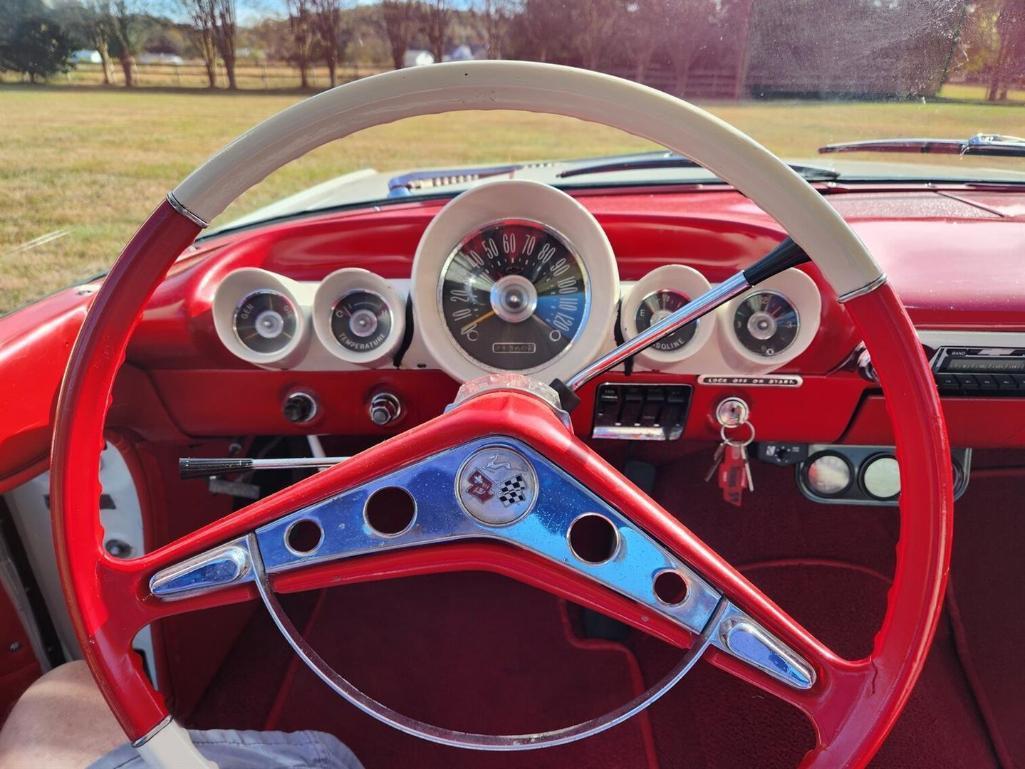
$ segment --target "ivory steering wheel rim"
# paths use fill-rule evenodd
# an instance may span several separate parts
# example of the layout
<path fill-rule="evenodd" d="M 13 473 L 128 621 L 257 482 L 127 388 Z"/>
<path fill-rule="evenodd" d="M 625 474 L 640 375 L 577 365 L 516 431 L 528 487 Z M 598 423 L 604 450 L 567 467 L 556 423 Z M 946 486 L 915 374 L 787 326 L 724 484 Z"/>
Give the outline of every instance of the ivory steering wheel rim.
<path fill-rule="evenodd" d="M 552 65 L 514 62 L 476 62 L 444 64 L 387 73 L 351 83 L 308 99 L 267 120 L 226 147 L 181 183 L 132 240 L 99 291 L 72 353 L 58 404 L 51 464 L 55 544 L 70 612 L 87 660 L 113 710 L 152 767 L 201 766 L 198 755 L 123 646 L 124 627 L 144 616 L 148 608 L 136 571 L 150 561 L 117 563 L 100 546 L 96 473 L 106 407 L 132 331 L 150 294 L 194 235 L 244 191 L 281 166 L 323 144 L 363 129 L 407 117 L 462 110 L 511 109 L 566 115 L 622 129 L 691 158 L 737 188 L 776 219 L 815 262 L 863 332 L 885 389 L 910 399 L 912 414 L 891 410 L 898 454 L 921 465 L 921 474 L 905 479 L 897 571 L 888 612 L 918 608 L 915 618 L 904 617 L 899 634 L 885 623 L 876 641 L 887 646 L 873 656 L 884 691 L 853 726 L 845 717 L 804 766 L 860 766 L 868 761 L 894 721 L 917 678 L 938 619 L 950 549 L 951 478 L 938 465 L 947 450 L 946 432 L 931 375 L 906 314 L 868 251 L 842 218 L 811 186 L 760 144 L 702 110 L 651 88 L 597 73 Z M 114 585 L 133 584 L 138 602 L 120 621 L 111 615 L 108 594 Z M 903 529 L 910 521 L 920 536 L 911 539 Z"/>

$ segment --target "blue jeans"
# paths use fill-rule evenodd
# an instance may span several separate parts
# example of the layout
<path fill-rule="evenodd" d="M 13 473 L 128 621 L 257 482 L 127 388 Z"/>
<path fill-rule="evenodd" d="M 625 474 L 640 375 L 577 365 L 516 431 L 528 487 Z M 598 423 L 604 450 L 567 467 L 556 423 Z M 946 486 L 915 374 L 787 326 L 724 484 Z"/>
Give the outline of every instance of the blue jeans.
<path fill-rule="evenodd" d="M 267 731 L 208 730 L 204 731 L 190 731 L 193 743 L 204 757 L 216 763 L 220 769 L 363 769 L 362 765 L 351 751 L 333 736 L 322 732 L 304 731 L 290 733 Z M 145 764 L 131 744 L 125 744 L 90 765 L 89 769 L 147 769 Z"/>

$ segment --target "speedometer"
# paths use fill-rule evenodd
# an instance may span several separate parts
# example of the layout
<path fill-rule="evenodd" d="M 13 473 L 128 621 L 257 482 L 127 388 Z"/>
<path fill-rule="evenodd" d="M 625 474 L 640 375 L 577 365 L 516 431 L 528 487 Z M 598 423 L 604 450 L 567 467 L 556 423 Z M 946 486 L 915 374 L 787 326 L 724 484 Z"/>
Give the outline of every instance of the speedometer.
<path fill-rule="evenodd" d="M 587 318 L 590 301 L 587 273 L 580 259 L 563 237 L 550 228 L 534 221 L 505 219 L 481 227 L 462 240 L 449 256 L 442 270 L 438 290 L 439 307 L 448 331 L 464 354 L 474 361 L 491 369 L 527 371 L 544 367 L 567 351 L 577 338 Z"/>

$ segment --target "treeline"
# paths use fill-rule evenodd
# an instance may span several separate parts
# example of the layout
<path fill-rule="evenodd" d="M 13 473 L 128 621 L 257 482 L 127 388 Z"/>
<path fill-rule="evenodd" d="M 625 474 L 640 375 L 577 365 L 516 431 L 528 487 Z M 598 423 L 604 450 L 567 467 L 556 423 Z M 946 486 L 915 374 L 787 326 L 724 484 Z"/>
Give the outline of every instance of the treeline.
<path fill-rule="evenodd" d="M 931 96 L 953 75 L 987 83 L 990 100 L 1007 99 L 1008 91 L 1025 80 L 1025 0 L 649 0 L 380 0 L 372 5 L 349 0 L 284 0 L 287 16 L 266 16 L 266 0 L 165 0 L 160 14 L 140 0 L 0 0 L 0 68 L 25 73 L 33 82 L 69 70 L 73 50 L 97 51 L 105 83 L 112 84 L 114 68 L 120 68 L 124 85 L 133 86 L 136 62 L 149 55 L 177 56 L 204 64 L 209 87 L 237 88 L 237 63 L 286 62 L 298 69 L 302 87 L 309 87 L 311 67 L 326 67 L 332 86 L 342 65 L 406 67 L 415 51 L 418 61 L 463 58 L 513 58 L 572 64 L 626 76 L 684 96 L 715 81 L 715 95 Z"/>

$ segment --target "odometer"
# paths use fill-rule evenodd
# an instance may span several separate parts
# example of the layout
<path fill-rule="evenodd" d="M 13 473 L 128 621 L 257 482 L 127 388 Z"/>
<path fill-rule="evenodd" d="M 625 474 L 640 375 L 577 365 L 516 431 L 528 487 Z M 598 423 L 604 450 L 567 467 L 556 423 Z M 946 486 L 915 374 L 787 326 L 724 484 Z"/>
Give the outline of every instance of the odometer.
<path fill-rule="evenodd" d="M 588 277 L 580 259 L 557 233 L 538 223 L 519 220 L 503 220 L 483 227 L 465 238 L 449 257 L 443 268 L 439 288 L 439 303 L 446 327 L 462 351 L 473 360 L 491 369 L 524 371 L 542 367 L 563 354 L 576 339 L 585 322 L 589 307 Z"/>

